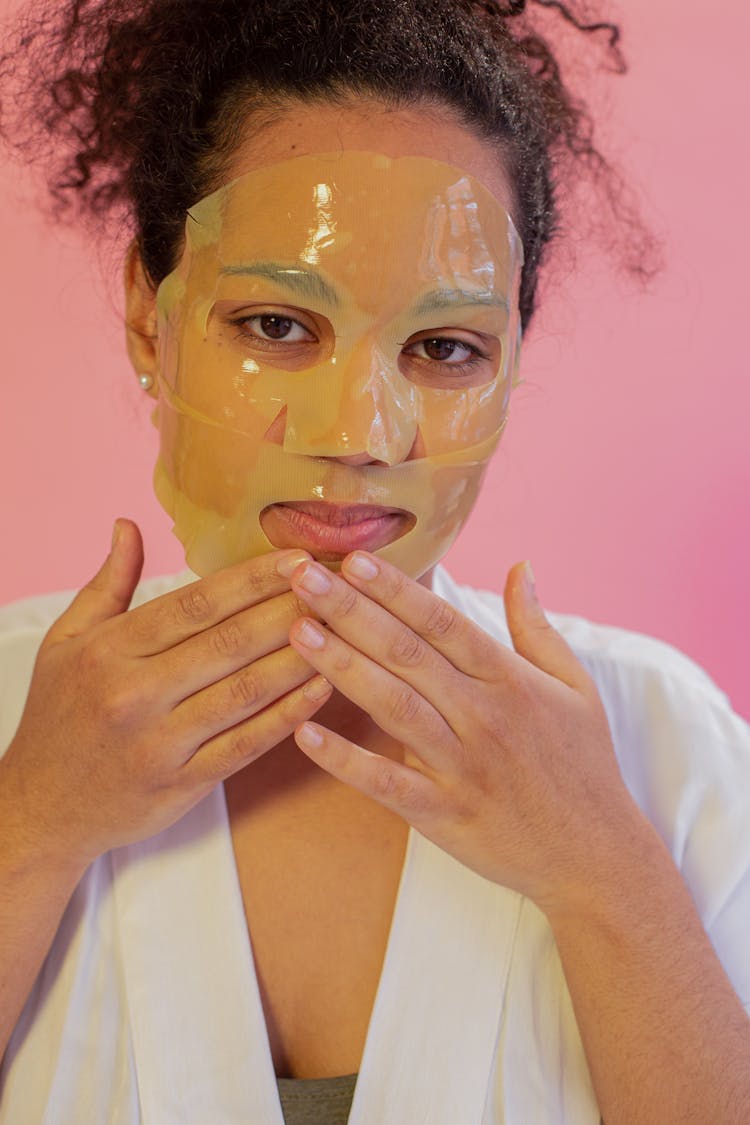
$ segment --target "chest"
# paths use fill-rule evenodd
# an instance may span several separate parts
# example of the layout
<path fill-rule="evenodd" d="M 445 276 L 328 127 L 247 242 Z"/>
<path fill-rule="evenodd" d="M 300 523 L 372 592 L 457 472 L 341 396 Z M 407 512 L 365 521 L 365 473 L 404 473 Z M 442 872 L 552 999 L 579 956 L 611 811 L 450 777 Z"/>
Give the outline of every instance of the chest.
<path fill-rule="evenodd" d="M 384 810 L 362 809 L 355 800 L 350 807 L 331 805 L 317 815 L 309 805 L 295 809 L 293 804 L 232 819 L 232 838 L 244 907 L 275 1070 L 279 1077 L 326 1077 L 358 1072 L 381 971 L 400 879 L 407 836 L 407 826 Z"/>

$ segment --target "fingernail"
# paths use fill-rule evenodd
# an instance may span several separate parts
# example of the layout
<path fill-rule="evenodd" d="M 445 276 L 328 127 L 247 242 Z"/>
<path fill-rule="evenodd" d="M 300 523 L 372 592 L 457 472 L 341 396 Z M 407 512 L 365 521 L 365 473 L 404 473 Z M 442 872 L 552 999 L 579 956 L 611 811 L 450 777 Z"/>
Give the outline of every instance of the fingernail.
<path fill-rule="evenodd" d="M 296 732 L 296 738 L 299 743 L 310 748 L 317 748 L 323 743 L 323 737 L 313 725 L 305 722 Z"/>
<path fill-rule="evenodd" d="M 309 621 L 305 620 L 299 627 L 296 633 L 296 638 L 303 646 L 314 649 L 319 649 L 323 647 L 325 643 L 325 636 L 321 630 L 316 625 Z"/>
<path fill-rule="evenodd" d="M 367 556 L 359 553 L 356 553 L 347 558 L 343 566 L 344 572 L 362 580 L 370 580 L 376 577 L 379 573 L 379 569 L 375 562 Z"/>
<path fill-rule="evenodd" d="M 121 528 L 119 520 L 116 520 L 113 527 L 111 543 L 111 549 L 114 550 L 120 538 L 121 534 Z"/>
<path fill-rule="evenodd" d="M 332 583 L 329 575 L 325 568 L 319 566 L 311 563 L 304 570 L 298 583 L 300 587 L 308 593 L 313 594 L 322 594 L 326 593 L 331 589 Z"/>
<path fill-rule="evenodd" d="M 309 699 L 314 702 L 320 702 L 327 698 L 332 692 L 332 686 L 324 677 L 317 676 L 305 684 L 303 688 L 303 694 Z"/>
<path fill-rule="evenodd" d="M 537 601 L 536 584 L 535 576 L 530 561 L 526 560 L 523 567 L 523 582 L 527 596 L 532 600 Z"/>
<path fill-rule="evenodd" d="M 276 563 L 276 570 L 278 574 L 289 579 L 296 569 L 305 562 L 310 561 L 310 554 L 303 552 L 295 552 L 280 557 Z"/>

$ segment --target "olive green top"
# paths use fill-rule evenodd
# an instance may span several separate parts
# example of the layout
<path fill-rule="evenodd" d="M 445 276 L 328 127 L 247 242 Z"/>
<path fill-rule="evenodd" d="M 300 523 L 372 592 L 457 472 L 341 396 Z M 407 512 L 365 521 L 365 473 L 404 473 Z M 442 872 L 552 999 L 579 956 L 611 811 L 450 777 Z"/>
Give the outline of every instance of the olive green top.
<path fill-rule="evenodd" d="M 277 1080 L 281 1104 L 285 1125 L 347 1125 L 357 1078 L 356 1074 L 320 1079 L 296 1079 L 282 1078 Z"/>

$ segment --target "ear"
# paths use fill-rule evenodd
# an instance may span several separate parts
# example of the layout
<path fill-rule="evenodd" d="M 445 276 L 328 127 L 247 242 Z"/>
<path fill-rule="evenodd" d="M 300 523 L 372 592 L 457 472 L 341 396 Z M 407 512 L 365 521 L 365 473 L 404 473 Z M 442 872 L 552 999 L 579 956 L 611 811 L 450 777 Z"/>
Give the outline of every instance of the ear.
<path fill-rule="evenodd" d="M 158 366 L 156 300 L 156 290 L 148 278 L 136 243 L 132 241 L 126 256 L 124 270 L 124 282 L 126 302 L 126 338 L 128 354 L 137 376 L 151 375 L 153 382 L 149 393 L 156 398 L 156 378 Z"/>

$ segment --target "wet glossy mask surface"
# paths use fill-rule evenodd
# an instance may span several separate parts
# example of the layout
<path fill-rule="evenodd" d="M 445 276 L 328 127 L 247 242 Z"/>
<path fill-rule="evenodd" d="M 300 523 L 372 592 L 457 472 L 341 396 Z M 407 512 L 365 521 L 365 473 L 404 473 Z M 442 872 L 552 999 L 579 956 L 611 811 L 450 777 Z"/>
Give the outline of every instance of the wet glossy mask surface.
<path fill-rule="evenodd" d="M 416 578 L 445 554 L 474 504 L 484 470 L 504 427 L 519 345 L 518 288 L 523 257 L 520 241 L 508 214 L 483 186 L 453 167 L 419 157 L 390 158 L 373 153 L 347 152 L 292 160 L 253 171 L 190 208 L 183 257 L 158 290 L 160 356 L 158 422 L 162 440 L 154 481 L 158 497 L 172 517 L 189 565 L 201 575 L 272 549 L 260 519 L 269 505 L 311 501 L 384 507 L 408 513 L 405 533 L 378 551 Z M 345 464 L 335 459 L 365 454 L 366 464 Z"/>

